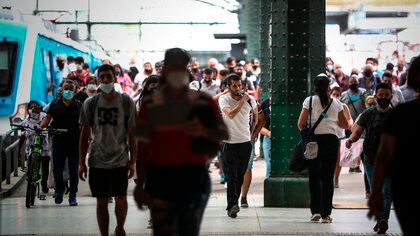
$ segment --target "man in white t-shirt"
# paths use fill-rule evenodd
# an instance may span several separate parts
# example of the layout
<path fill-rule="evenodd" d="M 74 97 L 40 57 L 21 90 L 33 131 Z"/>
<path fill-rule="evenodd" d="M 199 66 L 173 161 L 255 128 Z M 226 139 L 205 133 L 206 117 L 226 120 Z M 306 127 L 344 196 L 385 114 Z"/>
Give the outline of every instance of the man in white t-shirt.
<path fill-rule="evenodd" d="M 254 98 L 243 92 L 241 79 L 238 75 L 233 74 L 227 77 L 229 93 L 222 95 L 219 99 L 219 106 L 222 112 L 223 119 L 228 129 L 230 139 L 225 141 L 224 152 L 225 159 L 224 168 L 229 171 L 226 171 L 227 185 L 227 208 L 228 216 L 236 219 L 239 208 L 238 204 L 244 175 L 247 169 L 248 164 L 252 148 L 251 142 L 251 133 L 257 124 L 258 114 L 257 104 Z M 254 119 L 251 123 L 250 119 L 250 115 L 252 111 Z"/>

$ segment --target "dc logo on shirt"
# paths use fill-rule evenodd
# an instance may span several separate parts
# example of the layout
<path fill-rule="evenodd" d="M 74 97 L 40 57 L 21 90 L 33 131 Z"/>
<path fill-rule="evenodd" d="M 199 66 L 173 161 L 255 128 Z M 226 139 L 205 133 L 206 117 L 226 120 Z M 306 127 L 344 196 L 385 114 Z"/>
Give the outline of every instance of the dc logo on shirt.
<path fill-rule="evenodd" d="M 118 108 L 105 108 L 99 107 L 98 109 L 98 113 L 99 125 L 103 126 L 104 125 L 108 125 L 117 126 L 118 122 Z"/>

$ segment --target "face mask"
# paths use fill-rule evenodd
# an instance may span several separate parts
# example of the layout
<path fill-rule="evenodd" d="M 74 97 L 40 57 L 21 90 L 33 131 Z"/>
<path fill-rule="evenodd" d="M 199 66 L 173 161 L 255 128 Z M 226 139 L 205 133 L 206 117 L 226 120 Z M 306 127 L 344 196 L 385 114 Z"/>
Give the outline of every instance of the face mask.
<path fill-rule="evenodd" d="M 379 106 L 383 109 L 384 109 L 388 108 L 391 102 L 391 100 L 390 99 L 382 98 L 377 98 L 377 102 Z"/>
<path fill-rule="evenodd" d="M 29 118 L 35 120 L 39 120 L 40 114 L 32 110 L 29 110 Z"/>
<path fill-rule="evenodd" d="M 194 73 L 198 73 L 199 69 L 198 71 L 198 68 L 192 68 L 192 72 Z"/>
<path fill-rule="evenodd" d="M 64 62 L 60 61 L 56 63 L 58 64 L 57 65 L 60 70 L 63 70 L 64 68 Z"/>
<path fill-rule="evenodd" d="M 327 69 L 328 71 L 332 71 L 333 69 L 333 65 L 327 65 Z"/>
<path fill-rule="evenodd" d="M 70 100 L 73 99 L 74 95 L 74 92 L 70 90 L 64 90 L 62 94 L 64 99 L 66 100 Z"/>
<path fill-rule="evenodd" d="M 87 87 L 88 90 L 96 90 L 97 87 L 96 84 L 88 84 Z"/>
<path fill-rule="evenodd" d="M 145 69 L 145 71 L 144 69 L 145 73 L 149 75 L 152 74 L 153 70 L 151 69 Z"/>
<path fill-rule="evenodd" d="M 359 84 L 355 84 L 357 83 L 353 84 L 350 84 L 349 87 L 352 91 L 357 91 L 359 87 Z"/>
<path fill-rule="evenodd" d="M 189 82 L 188 77 L 187 77 L 185 72 L 172 72 L 168 74 L 167 79 L 168 84 L 173 88 L 178 89 L 188 86 Z"/>
<path fill-rule="evenodd" d="M 103 92 L 108 94 L 112 92 L 114 89 L 114 85 L 115 84 L 111 83 L 106 84 L 102 83 L 99 85 L 99 89 Z"/>
<path fill-rule="evenodd" d="M 366 77 L 370 77 L 368 78 L 372 77 L 372 73 L 373 74 L 371 70 L 365 70 L 363 73 L 363 75 Z"/>
<path fill-rule="evenodd" d="M 117 76 L 120 76 L 121 74 L 121 72 L 117 72 L 119 71 L 115 72 L 116 77 Z"/>
<path fill-rule="evenodd" d="M 251 67 L 255 70 L 259 67 L 257 66 L 255 66 L 255 65 Z"/>

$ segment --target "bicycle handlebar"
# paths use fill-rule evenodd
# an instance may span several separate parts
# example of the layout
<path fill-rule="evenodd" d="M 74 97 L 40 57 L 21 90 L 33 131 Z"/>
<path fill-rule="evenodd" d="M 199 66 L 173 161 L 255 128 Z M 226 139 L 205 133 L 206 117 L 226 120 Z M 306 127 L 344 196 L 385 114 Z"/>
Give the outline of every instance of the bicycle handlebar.
<path fill-rule="evenodd" d="M 19 130 L 29 130 L 33 131 L 37 133 L 46 132 L 53 133 L 57 132 L 58 133 L 65 133 L 69 130 L 65 129 L 60 129 L 49 127 L 45 128 L 47 129 L 42 129 L 38 127 L 33 128 L 29 126 L 24 126 L 16 124 L 11 124 L 10 123 L 11 127 L 15 127 Z"/>

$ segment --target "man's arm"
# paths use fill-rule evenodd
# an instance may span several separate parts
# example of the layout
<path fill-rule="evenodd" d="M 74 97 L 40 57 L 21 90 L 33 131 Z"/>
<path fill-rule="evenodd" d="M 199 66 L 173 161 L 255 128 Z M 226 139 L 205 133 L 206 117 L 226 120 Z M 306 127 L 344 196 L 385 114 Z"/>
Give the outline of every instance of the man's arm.
<path fill-rule="evenodd" d="M 51 115 L 47 114 L 42 120 L 40 124 L 40 128 L 44 128 L 48 127 L 48 126 L 50 123 L 52 119 Z"/>
<path fill-rule="evenodd" d="M 89 139 L 91 132 L 91 127 L 88 125 L 81 125 L 80 139 L 79 144 L 79 178 L 83 181 L 85 181 L 87 174 L 86 158 L 87 154 L 89 145 Z"/>
<path fill-rule="evenodd" d="M 248 100 L 249 98 L 248 94 L 244 94 L 244 95 L 241 99 L 239 103 L 239 104 L 232 108 L 228 107 L 222 109 L 223 112 L 231 119 L 235 118 L 235 117 L 239 112 L 243 106 Z"/>
<path fill-rule="evenodd" d="M 271 131 L 267 129 L 264 127 L 261 129 L 261 134 L 263 134 L 263 135 L 268 137 L 271 138 Z"/>
<path fill-rule="evenodd" d="M 346 142 L 346 147 L 349 148 L 351 147 L 352 143 L 357 142 L 360 138 L 362 134 L 365 129 L 365 128 L 356 123 L 354 123 L 352 127 L 352 133 L 351 135 Z"/>
<path fill-rule="evenodd" d="M 257 140 L 255 139 L 259 136 L 258 135 L 263 128 L 265 124 L 265 120 L 264 113 L 262 112 L 258 114 L 258 120 L 257 125 L 254 130 L 251 137 L 251 140 Z"/>
<path fill-rule="evenodd" d="M 137 160 L 137 142 L 134 136 L 134 127 L 132 126 L 128 128 L 128 132 L 129 146 L 130 152 L 129 171 L 129 178 L 132 178 L 134 175 L 135 171 L 135 167 Z"/>
<path fill-rule="evenodd" d="M 257 128 L 259 118 L 258 109 L 256 106 L 252 111 L 253 115 L 252 117 L 253 117 L 251 129 L 251 135 L 255 132 L 256 126 Z"/>

